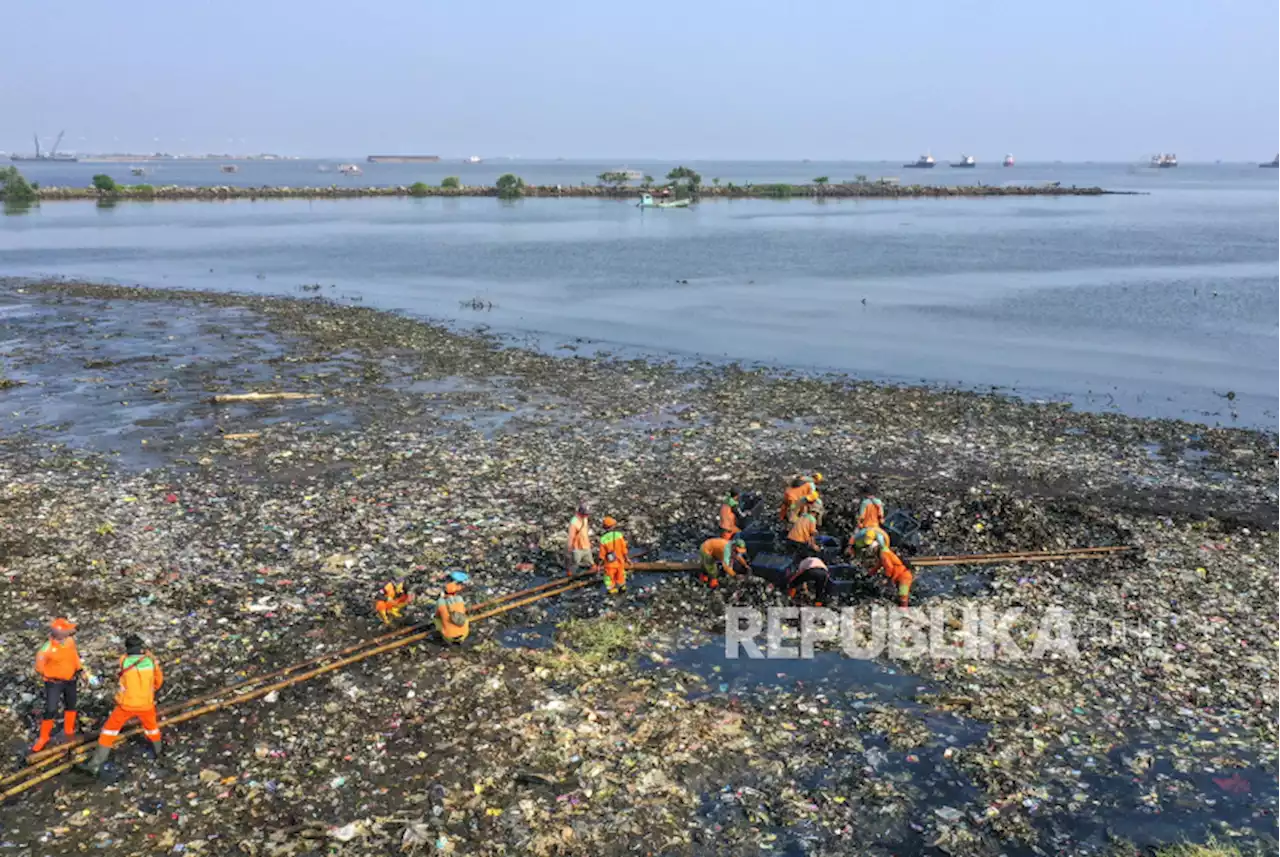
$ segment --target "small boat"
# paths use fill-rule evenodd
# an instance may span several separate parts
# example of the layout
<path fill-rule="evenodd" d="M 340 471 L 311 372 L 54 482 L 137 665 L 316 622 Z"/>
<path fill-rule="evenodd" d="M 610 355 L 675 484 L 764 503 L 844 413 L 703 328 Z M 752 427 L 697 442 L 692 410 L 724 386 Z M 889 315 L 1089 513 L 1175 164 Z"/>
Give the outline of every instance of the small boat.
<path fill-rule="evenodd" d="M 691 205 L 692 200 L 688 198 L 682 199 L 661 200 L 655 201 L 652 194 L 646 193 L 641 195 L 640 201 L 637 206 L 644 208 L 685 208 Z"/>
<path fill-rule="evenodd" d="M 1003 167 L 1013 167 L 1015 164 L 1014 156 L 1011 154 L 1006 154 L 1002 163 Z"/>
<path fill-rule="evenodd" d="M 1258 166 L 1261 168 L 1280 168 L 1280 155 L 1279 153 L 1273 161 L 1269 162 L 1260 163 Z"/>
<path fill-rule="evenodd" d="M 1158 154 L 1151 157 L 1150 164 L 1151 168 L 1172 168 L 1178 166 L 1177 158 L 1176 154 Z"/>
<path fill-rule="evenodd" d="M 641 171 L 624 167 L 611 171 L 616 174 L 625 178 L 626 181 L 639 181 L 643 179 L 644 175 Z"/>
<path fill-rule="evenodd" d="M 344 164 L 339 166 L 338 170 L 341 174 L 349 176 L 358 176 L 362 174 L 362 171 L 360 167 L 354 164 Z"/>
<path fill-rule="evenodd" d="M 225 164 L 220 167 L 221 172 L 229 174 L 233 174 L 239 171 L 238 165 L 232 164 Z"/>
<path fill-rule="evenodd" d="M 972 168 L 976 166 L 976 159 L 970 155 L 963 155 L 962 153 L 961 160 L 950 164 L 951 167 L 956 168 Z"/>
<path fill-rule="evenodd" d="M 913 163 L 904 164 L 902 168 L 933 168 L 936 164 L 935 159 L 929 154 L 921 155 L 917 161 Z"/>
<path fill-rule="evenodd" d="M 469 164 L 477 164 L 482 163 L 482 159 L 479 156 L 473 155 L 468 157 L 465 162 Z"/>
<path fill-rule="evenodd" d="M 141 167 L 132 167 L 131 170 L 131 175 L 136 176 L 146 176 L 146 170 Z"/>

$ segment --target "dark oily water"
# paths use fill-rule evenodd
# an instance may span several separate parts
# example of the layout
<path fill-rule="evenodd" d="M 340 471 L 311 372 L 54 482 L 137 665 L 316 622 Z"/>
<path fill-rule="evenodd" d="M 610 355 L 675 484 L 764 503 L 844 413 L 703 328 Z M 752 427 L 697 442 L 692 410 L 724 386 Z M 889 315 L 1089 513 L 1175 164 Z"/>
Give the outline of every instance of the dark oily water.
<path fill-rule="evenodd" d="M 1083 407 L 1225 425 L 1275 427 L 1277 397 L 1277 191 L 1272 171 L 1223 166 L 1157 171 L 1081 165 L 1053 167 L 1075 183 L 1147 189 L 1145 196 L 836 202 L 751 200 L 706 203 L 681 211 L 641 211 L 625 200 L 386 199 L 209 203 L 124 203 L 104 209 L 89 203 L 48 203 L 0 220 L 0 274 L 60 275 L 146 284 L 330 297 L 488 327 L 569 355 L 603 350 L 742 361 L 906 383 L 956 385 L 1073 402 Z M 992 168 L 964 179 L 998 184 L 1033 174 Z M 590 171 L 584 165 L 542 165 L 549 176 L 565 170 Z M 777 165 L 821 174 L 819 164 Z M 764 180 L 764 165 L 753 165 L 755 181 Z"/>

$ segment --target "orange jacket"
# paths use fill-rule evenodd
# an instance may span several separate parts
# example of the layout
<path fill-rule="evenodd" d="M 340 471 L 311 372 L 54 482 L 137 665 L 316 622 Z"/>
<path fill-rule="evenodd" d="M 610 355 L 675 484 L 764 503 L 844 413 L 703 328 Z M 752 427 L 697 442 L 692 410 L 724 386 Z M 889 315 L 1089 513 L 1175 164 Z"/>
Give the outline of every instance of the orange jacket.
<path fill-rule="evenodd" d="M 783 500 L 779 510 L 779 520 L 793 522 L 798 511 L 800 502 L 804 500 L 812 491 L 812 485 L 805 483 L 799 486 L 789 487 L 784 491 Z"/>
<path fill-rule="evenodd" d="M 630 561 L 628 545 L 622 533 L 616 530 L 610 530 L 601 536 L 599 556 L 601 563 L 606 571 L 613 569 L 625 568 Z"/>
<path fill-rule="evenodd" d="M 797 517 L 788 535 L 789 540 L 800 543 L 814 545 L 817 532 L 816 519 L 811 515 L 806 513 Z"/>
<path fill-rule="evenodd" d="M 155 691 L 159 690 L 163 683 L 163 675 L 159 662 L 148 652 L 140 655 L 126 655 L 121 657 L 119 664 L 119 689 L 115 697 L 115 702 L 118 707 L 128 710 L 149 710 L 155 707 Z"/>
<path fill-rule="evenodd" d="M 858 528 L 880 527 L 884 520 L 884 510 L 883 503 L 879 498 L 869 497 L 862 500 L 859 507 L 857 522 Z"/>
<path fill-rule="evenodd" d="M 451 640 L 466 637 L 469 633 L 469 619 L 464 601 L 461 595 L 455 593 L 442 596 L 437 600 L 435 624 L 445 638 Z M 450 614 L 455 612 L 463 614 L 463 624 L 455 624 L 452 620 Z"/>
<path fill-rule="evenodd" d="M 873 568 L 872 572 L 881 571 L 891 581 L 896 584 L 910 584 L 913 579 L 913 575 L 900 558 L 892 550 L 884 548 L 880 551 L 879 559 Z"/>
<path fill-rule="evenodd" d="M 47 681 L 70 681 L 83 666 L 73 638 L 69 637 L 60 641 L 51 638 L 38 650 L 35 661 L 35 670 Z"/>
<path fill-rule="evenodd" d="M 725 502 L 720 508 L 719 513 L 719 525 L 722 532 L 731 535 L 740 531 L 737 524 L 736 515 L 732 506 Z"/>

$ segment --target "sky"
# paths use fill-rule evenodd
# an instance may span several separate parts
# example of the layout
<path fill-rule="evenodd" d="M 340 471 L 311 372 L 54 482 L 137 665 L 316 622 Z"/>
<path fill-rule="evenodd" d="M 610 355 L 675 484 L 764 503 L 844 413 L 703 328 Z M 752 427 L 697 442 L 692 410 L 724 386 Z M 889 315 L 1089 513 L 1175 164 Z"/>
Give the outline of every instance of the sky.
<path fill-rule="evenodd" d="M 1270 160 L 1280 145 L 1280 12 L 1276 0 L 1075 0 L 1071 3 L 836 0 L 613 0 L 381 0 L 359 3 L 324 0 L 133 0 L 6 3 L 4 26 L 11 34 L 0 57 L 0 150 L 30 152 L 35 130 L 47 146 L 65 128 L 63 148 L 83 152 L 271 152 L 303 156 L 427 153 L 453 157 L 894 160 L 931 152 L 942 161 L 968 152 L 988 161 L 1014 151 L 1021 160 L 1136 160 L 1164 150 L 1190 161 Z"/>

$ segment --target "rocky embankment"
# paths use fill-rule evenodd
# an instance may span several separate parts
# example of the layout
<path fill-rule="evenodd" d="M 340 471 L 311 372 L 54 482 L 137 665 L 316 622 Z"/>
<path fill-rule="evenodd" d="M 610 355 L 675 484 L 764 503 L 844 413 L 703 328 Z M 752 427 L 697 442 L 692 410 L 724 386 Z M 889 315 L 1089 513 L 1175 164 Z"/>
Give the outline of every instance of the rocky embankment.
<path fill-rule="evenodd" d="M 133 185 L 106 192 L 90 187 L 48 187 L 37 190 L 41 201 L 74 200 L 220 200 L 243 199 L 393 197 L 499 197 L 501 192 L 494 186 L 469 186 L 449 188 L 422 185 L 362 187 L 356 186 L 290 187 L 212 186 L 202 187 Z M 1098 187 L 1067 187 L 1048 184 L 1017 186 L 947 186 L 909 185 L 870 182 L 832 185 L 764 184 L 702 187 L 698 198 L 887 198 L 1039 196 L 1094 196 L 1118 193 Z M 644 190 L 632 187 L 546 185 L 524 187 L 520 195 L 530 197 L 570 197 L 636 199 Z"/>

